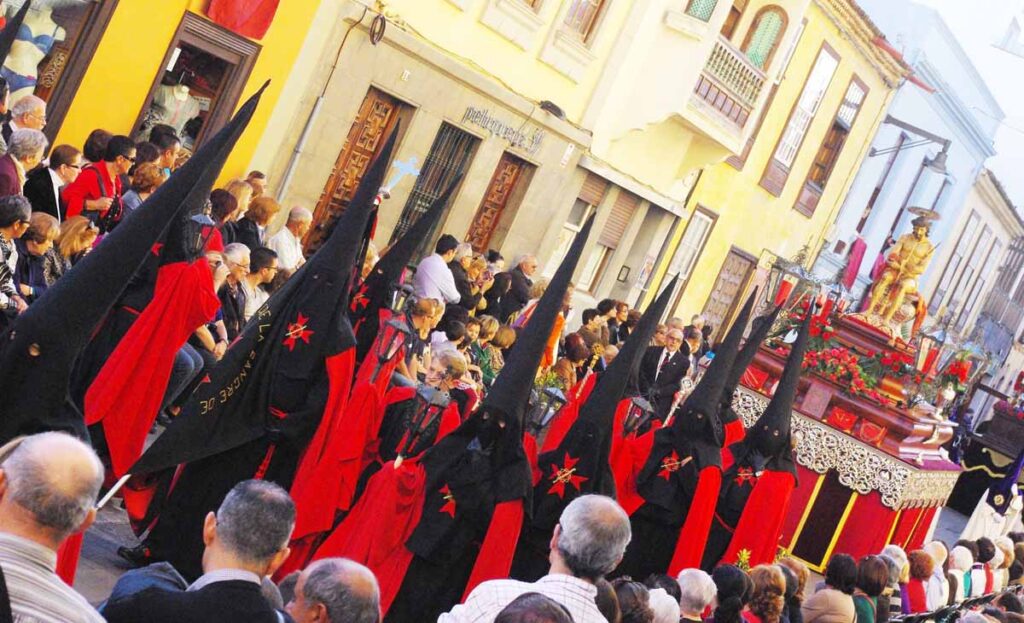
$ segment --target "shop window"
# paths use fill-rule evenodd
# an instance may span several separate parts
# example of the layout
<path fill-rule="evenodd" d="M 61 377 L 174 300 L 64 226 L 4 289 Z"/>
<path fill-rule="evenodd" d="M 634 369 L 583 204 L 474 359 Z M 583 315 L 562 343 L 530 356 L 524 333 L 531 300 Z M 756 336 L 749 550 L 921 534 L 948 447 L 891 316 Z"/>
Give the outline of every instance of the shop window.
<path fill-rule="evenodd" d="M 686 14 L 705 22 L 709 21 L 716 7 L 718 0 L 689 0 L 686 10 Z"/>
<path fill-rule="evenodd" d="M 554 252 L 550 256 L 543 273 L 549 277 L 553 274 L 567 253 L 576 235 L 582 228 L 590 216 L 595 213 L 605 196 L 610 185 L 606 180 L 592 173 L 588 173 L 583 185 L 573 206 L 559 233 Z"/>
<path fill-rule="evenodd" d="M 569 8 L 565 16 L 564 23 L 568 30 L 576 35 L 584 42 L 589 42 L 594 32 L 602 8 L 605 3 L 604 0 L 571 0 Z"/>
<path fill-rule="evenodd" d="M 172 126 L 182 138 L 183 147 L 194 150 L 206 136 L 210 136 L 227 122 L 236 107 L 260 50 L 260 46 L 192 13 L 186 12 L 166 55 L 134 128 L 133 135 L 138 141 L 146 138 L 152 125 L 163 124 Z"/>
<path fill-rule="evenodd" d="M 780 8 L 776 6 L 770 6 L 761 9 L 755 17 L 749 30 L 743 50 L 753 65 L 762 70 L 767 68 L 774 53 L 778 46 L 787 23 L 786 13 Z"/>
<path fill-rule="evenodd" d="M 60 127 L 101 37 L 117 4 L 117 0 L 68 0 L 63 2 L 37 2 L 28 12 L 0 72 L 10 86 L 12 104 L 26 95 L 36 95 L 47 102 L 47 133 L 52 139 Z M 4 3 L 3 17 L 11 19 L 21 3 Z"/>

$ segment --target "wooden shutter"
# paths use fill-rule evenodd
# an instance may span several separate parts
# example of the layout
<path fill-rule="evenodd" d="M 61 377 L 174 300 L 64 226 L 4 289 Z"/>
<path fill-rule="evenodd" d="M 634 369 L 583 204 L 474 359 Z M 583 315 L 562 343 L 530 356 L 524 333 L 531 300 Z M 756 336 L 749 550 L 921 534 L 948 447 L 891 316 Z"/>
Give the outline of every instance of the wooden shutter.
<path fill-rule="evenodd" d="M 578 198 L 591 205 L 598 206 L 603 199 L 609 187 L 609 183 L 604 179 L 592 173 L 588 174 L 579 193 Z"/>
<path fill-rule="evenodd" d="M 605 224 L 598 241 L 602 245 L 611 249 L 615 249 L 620 241 L 640 201 L 639 197 L 620 188 L 620 192 L 613 206 L 608 219 Z"/>

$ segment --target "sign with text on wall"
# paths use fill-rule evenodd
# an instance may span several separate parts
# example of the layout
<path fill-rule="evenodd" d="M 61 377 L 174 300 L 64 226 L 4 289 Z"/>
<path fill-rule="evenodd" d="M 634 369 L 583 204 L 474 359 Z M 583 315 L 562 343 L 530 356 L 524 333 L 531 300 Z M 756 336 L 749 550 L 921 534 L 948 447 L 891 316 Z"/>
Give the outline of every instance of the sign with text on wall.
<path fill-rule="evenodd" d="M 485 129 L 491 134 L 509 141 L 511 145 L 531 155 L 535 155 L 541 148 L 545 133 L 541 128 L 534 128 L 528 132 L 524 132 L 525 122 L 518 126 L 494 117 L 489 110 L 468 106 L 465 111 L 461 122 L 472 124 Z"/>

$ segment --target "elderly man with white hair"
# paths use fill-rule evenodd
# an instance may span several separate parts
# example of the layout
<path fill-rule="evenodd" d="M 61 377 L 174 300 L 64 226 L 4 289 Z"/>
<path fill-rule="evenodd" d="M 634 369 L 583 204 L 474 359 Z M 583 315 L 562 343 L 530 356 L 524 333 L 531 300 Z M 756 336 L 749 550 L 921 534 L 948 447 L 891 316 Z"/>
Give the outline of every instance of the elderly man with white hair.
<path fill-rule="evenodd" d="M 49 141 L 41 131 L 27 128 L 17 130 L 11 135 L 6 156 L 0 157 L 0 196 L 8 196 L 22 194 L 24 185 L 28 172 L 34 169 L 43 159 Z"/>
<path fill-rule="evenodd" d="M 17 129 L 27 129 L 42 130 L 46 124 L 46 102 L 37 96 L 29 95 L 17 100 L 10 109 L 11 119 L 2 125 L 2 137 L 6 145 L 10 145 L 11 136 Z"/>
<path fill-rule="evenodd" d="M 0 563 L 9 596 L 14 621 L 90 623 L 104 620 L 86 600 L 56 575 L 57 551 L 68 537 L 89 527 L 97 515 L 94 507 L 104 474 L 102 464 L 89 446 L 64 433 L 48 432 L 14 440 L 0 451 Z"/>
<path fill-rule="evenodd" d="M 288 218 L 284 227 L 268 241 L 267 246 L 277 253 L 279 269 L 292 273 L 305 263 L 302 246 L 302 240 L 310 228 L 313 215 L 311 211 L 301 206 L 295 206 L 289 212 Z"/>
<path fill-rule="evenodd" d="M 597 589 L 594 583 L 617 567 L 631 538 L 631 530 L 627 514 L 613 498 L 597 495 L 584 495 L 575 499 L 563 510 L 551 540 L 549 559 L 551 564 L 549 574 L 533 583 L 510 580 L 494 580 L 482 583 L 470 593 L 464 604 L 455 606 L 449 613 L 442 614 L 437 623 L 491 623 L 509 602 L 526 593 L 540 593 L 561 604 L 572 615 L 574 623 L 607 623 L 595 603 Z"/>
<path fill-rule="evenodd" d="M 340 558 L 326 558 L 313 563 L 301 573 L 296 583 L 294 597 L 287 607 L 287 611 L 296 623 L 378 623 L 381 617 L 379 588 L 376 578 L 368 568 L 351 560 Z"/>
<path fill-rule="evenodd" d="M 680 604 L 681 619 L 690 621 L 701 621 L 705 610 L 715 599 L 717 595 L 717 587 L 710 575 L 699 569 L 683 569 L 679 574 L 677 579 L 681 589 Z"/>

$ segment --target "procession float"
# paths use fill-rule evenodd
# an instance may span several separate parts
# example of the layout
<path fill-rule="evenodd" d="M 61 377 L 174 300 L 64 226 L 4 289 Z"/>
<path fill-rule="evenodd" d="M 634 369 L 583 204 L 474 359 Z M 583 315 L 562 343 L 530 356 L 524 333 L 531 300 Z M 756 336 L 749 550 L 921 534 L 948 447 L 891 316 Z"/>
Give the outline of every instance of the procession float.
<path fill-rule="evenodd" d="M 806 353 L 792 423 L 799 483 L 790 500 L 780 539 L 780 549 L 821 572 L 834 551 L 858 557 L 878 552 L 889 542 L 915 550 L 930 536 L 939 510 L 950 496 L 962 468 L 949 457 L 948 447 L 957 432 L 956 407 L 985 364 L 954 346 L 940 323 L 923 329 L 927 306 L 915 287 L 935 248 L 927 238 L 930 211 L 921 210 L 911 233 L 902 236 L 889 251 L 860 313 L 851 311 L 838 283 L 813 278 L 797 261 L 776 260 L 769 273 L 763 309 L 780 304 L 784 310 L 744 376 L 732 403 L 748 428 L 762 412 L 783 369 L 796 326 L 807 313 L 813 314 L 810 347 Z"/>

